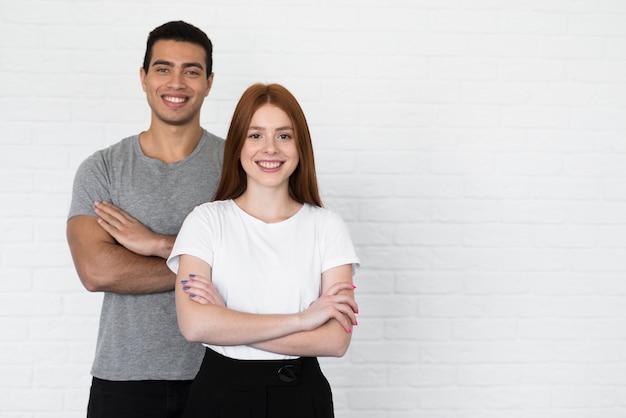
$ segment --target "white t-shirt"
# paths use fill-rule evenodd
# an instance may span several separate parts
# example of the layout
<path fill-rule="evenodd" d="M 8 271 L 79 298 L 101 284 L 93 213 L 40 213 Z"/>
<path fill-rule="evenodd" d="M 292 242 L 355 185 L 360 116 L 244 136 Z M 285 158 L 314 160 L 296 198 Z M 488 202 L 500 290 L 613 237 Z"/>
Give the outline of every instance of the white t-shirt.
<path fill-rule="evenodd" d="M 228 308 L 243 312 L 265 314 L 287 314 L 303 311 L 320 296 L 322 272 L 341 265 L 352 264 L 353 274 L 359 269 L 359 262 L 346 225 L 338 215 L 330 210 L 306 204 L 291 218 L 277 223 L 266 223 L 246 213 L 231 200 L 206 203 L 197 207 L 188 215 L 179 233 L 167 263 L 172 270 L 177 273 L 179 256 L 183 254 L 194 255 L 212 266 L 212 280 Z M 218 353 L 236 359 L 261 359 L 268 360 L 294 358 L 294 357 L 271 353 L 246 346 L 216 346 L 204 344 Z"/>

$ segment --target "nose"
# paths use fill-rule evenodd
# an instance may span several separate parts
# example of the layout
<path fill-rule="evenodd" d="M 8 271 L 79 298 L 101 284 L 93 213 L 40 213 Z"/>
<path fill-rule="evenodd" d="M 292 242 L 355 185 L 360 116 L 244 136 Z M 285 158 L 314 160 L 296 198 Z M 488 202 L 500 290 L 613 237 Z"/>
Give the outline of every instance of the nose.
<path fill-rule="evenodd" d="M 185 87 L 186 85 L 184 75 L 185 74 L 181 71 L 173 71 L 172 70 L 170 79 L 168 80 L 168 84 L 170 87 L 180 89 Z"/>
<path fill-rule="evenodd" d="M 265 141 L 264 142 L 264 152 L 270 154 L 274 154 L 277 152 L 277 148 L 274 140 L 273 139 L 269 139 Z"/>

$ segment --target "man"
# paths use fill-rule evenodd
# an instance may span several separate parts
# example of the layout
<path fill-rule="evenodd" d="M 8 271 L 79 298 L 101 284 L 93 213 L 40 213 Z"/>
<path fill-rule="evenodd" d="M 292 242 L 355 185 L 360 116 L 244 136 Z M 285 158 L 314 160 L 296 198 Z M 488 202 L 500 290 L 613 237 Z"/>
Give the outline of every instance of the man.
<path fill-rule="evenodd" d="M 82 163 L 76 174 L 67 226 L 67 238 L 77 272 L 85 288 L 92 292 L 104 292 L 95 359 L 92 368 L 93 377 L 87 416 L 97 418 L 177 417 L 182 414 L 189 386 L 200 366 L 204 352 L 200 344 L 187 342 L 180 333 L 177 324 L 173 290 L 175 277 L 165 263 L 184 218 L 193 207 L 211 199 L 220 176 L 224 141 L 204 130 L 200 124 L 200 109 L 213 83 L 211 42 L 205 33 L 188 23 L 179 21 L 167 23 L 153 30 L 148 38 L 143 66 L 140 70 L 141 83 L 151 110 L 151 122 L 148 130 L 95 153 Z"/>

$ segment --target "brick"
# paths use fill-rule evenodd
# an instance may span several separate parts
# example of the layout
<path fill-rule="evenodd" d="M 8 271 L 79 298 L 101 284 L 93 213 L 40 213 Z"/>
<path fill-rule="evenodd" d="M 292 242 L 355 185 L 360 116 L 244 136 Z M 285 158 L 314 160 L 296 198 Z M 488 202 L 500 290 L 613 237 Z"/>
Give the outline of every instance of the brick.
<path fill-rule="evenodd" d="M 458 319 L 453 321 L 453 326 L 452 335 L 454 339 L 465 340 L 474 340 L 478 341 L 485 340 L 490 340 L 505 341 L 517 338 L 518 332 L 518 325 L 517 321 L 510 319 L 473 319 Z"/>
<path fill-rule="evenodd" d="M 518 365 L 498 365 L 485 364 L 481 365 L 468 365 L 459 367 L 458 374 L 458 382 L 460 386 L 509 386 L 507 387 L 516 386 L 520 384 L 523 367 Z"/>
<path fill-rule="evenodd" d="M 446 364 L 469 364 L 487 362 L 490 360 L 490 346 L 488 343 L 471 341 L 445 341 L 433 342 L 429 341 L 420 344 L 420 361 L 425 364 L 432 363 L 437 364 L 441 363 Z"/>
<path fill-rule="evenodd" d="M 389 385 L 393 387 L 443 387 L 455 384 L 457 381 L 457 370 L 455 366 L 439 365 L 431 365 L 423 366 L 419 365 L 408 367 L 402 365 L 394 366 L 389 366 Z"/>
<path fill-rule="evenodd" d="M 489 10 L 479 11 L 464 12 L 456 11 L 435 11 L 430 14 L 431 19 L 430 21 L 433 31 L 438 32 L 460 32 L 485 33 L 496 32 L 498 27 L 497 13 Z"/>
<path fill-rule="evenodd" d="M 462 277 L 455 273 L 435 272 L 427 271 L 423 272 L 417 271 L 399 271 L 395 283 L 395 290 L 400 293 L 431 294 L 452 294 L 461 293 L 464 289 L 464 282 Z"/>
<path fill-rule="evenodd" d="M 377 342 L 356 344 L 350 347 L 350 356 L 353 362 L 358 365 L 362 364 L 365 365 L 371 363 L 400 364 L 403 365 L 417 363 L 419 356 L 419 345 L 415 342 L 396 341 L 394 344 L 390 344 L 384 342 Z"/>
<path fill-rule="evenodd" d="M 487 350 L 487 355 L 490 361 L 494 363 L 501 363 L 546 364 L 558 361 L 563 361 L 563 358 L 558 356 L 554 347 L 554 343 L 539 341 L 534 342 L 523 340 L 511 341 L 506 342 L 502 340 L 497 341 L 490 344 Z"/>
<path fill-rule="evenodd" d="M 556 388 L 552 395 L 553 403 L 556 407 L 569 408 L 587 408 L 591 407 L 600 408 L 614 407 L 618 405 L 619 399 L 615 390 L 610 388 Z"/>
<path fill-rule="evenodd" d="M 419 319 L 415 318 L 401 318 L 397 319 L 387 319 L 385 326 L 386 337 L 390 340 L 395 341 L 446 341 L 451 339 L 452 324 L 450 320 L 438 318 L 423 318 Z"/>
<path fill-rule="evenodd" d="M 540 154 L 526 154 L 528 155 L 508 156 L 504 156 L 498 159 L 498 171 L 504 175 L 519 176 L 538 176 L 547 177 L 559 175 L 563 172 L 563 161 L 562 157 L 556 157 L 552 155 Z"/>
<path fill-rule="evenodd" d="M 348 394 L 348 405 L 350 409 L 358 411 L 361 410 L 368 411 L 380 409 L 389 410 L 414 410 L 418 404 L 418 399 L 417 390 L 389 388 L 383 389 L 359 389 L 351 390 Z"/>

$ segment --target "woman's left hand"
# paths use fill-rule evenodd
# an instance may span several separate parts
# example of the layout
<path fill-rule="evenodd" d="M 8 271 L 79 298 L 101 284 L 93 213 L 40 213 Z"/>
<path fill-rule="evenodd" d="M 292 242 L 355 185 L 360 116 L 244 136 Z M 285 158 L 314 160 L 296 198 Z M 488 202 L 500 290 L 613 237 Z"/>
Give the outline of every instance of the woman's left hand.
<path fill-rule="evenodd" d="M 194 274 L 190 274 L 188 279 L 181 281 L 183 291 L 188 294 L 191 300 L 201 304 L 210 304 L 218 306 L 227 307 L 221 296 L 210 280 L 206 277 Z"/>

